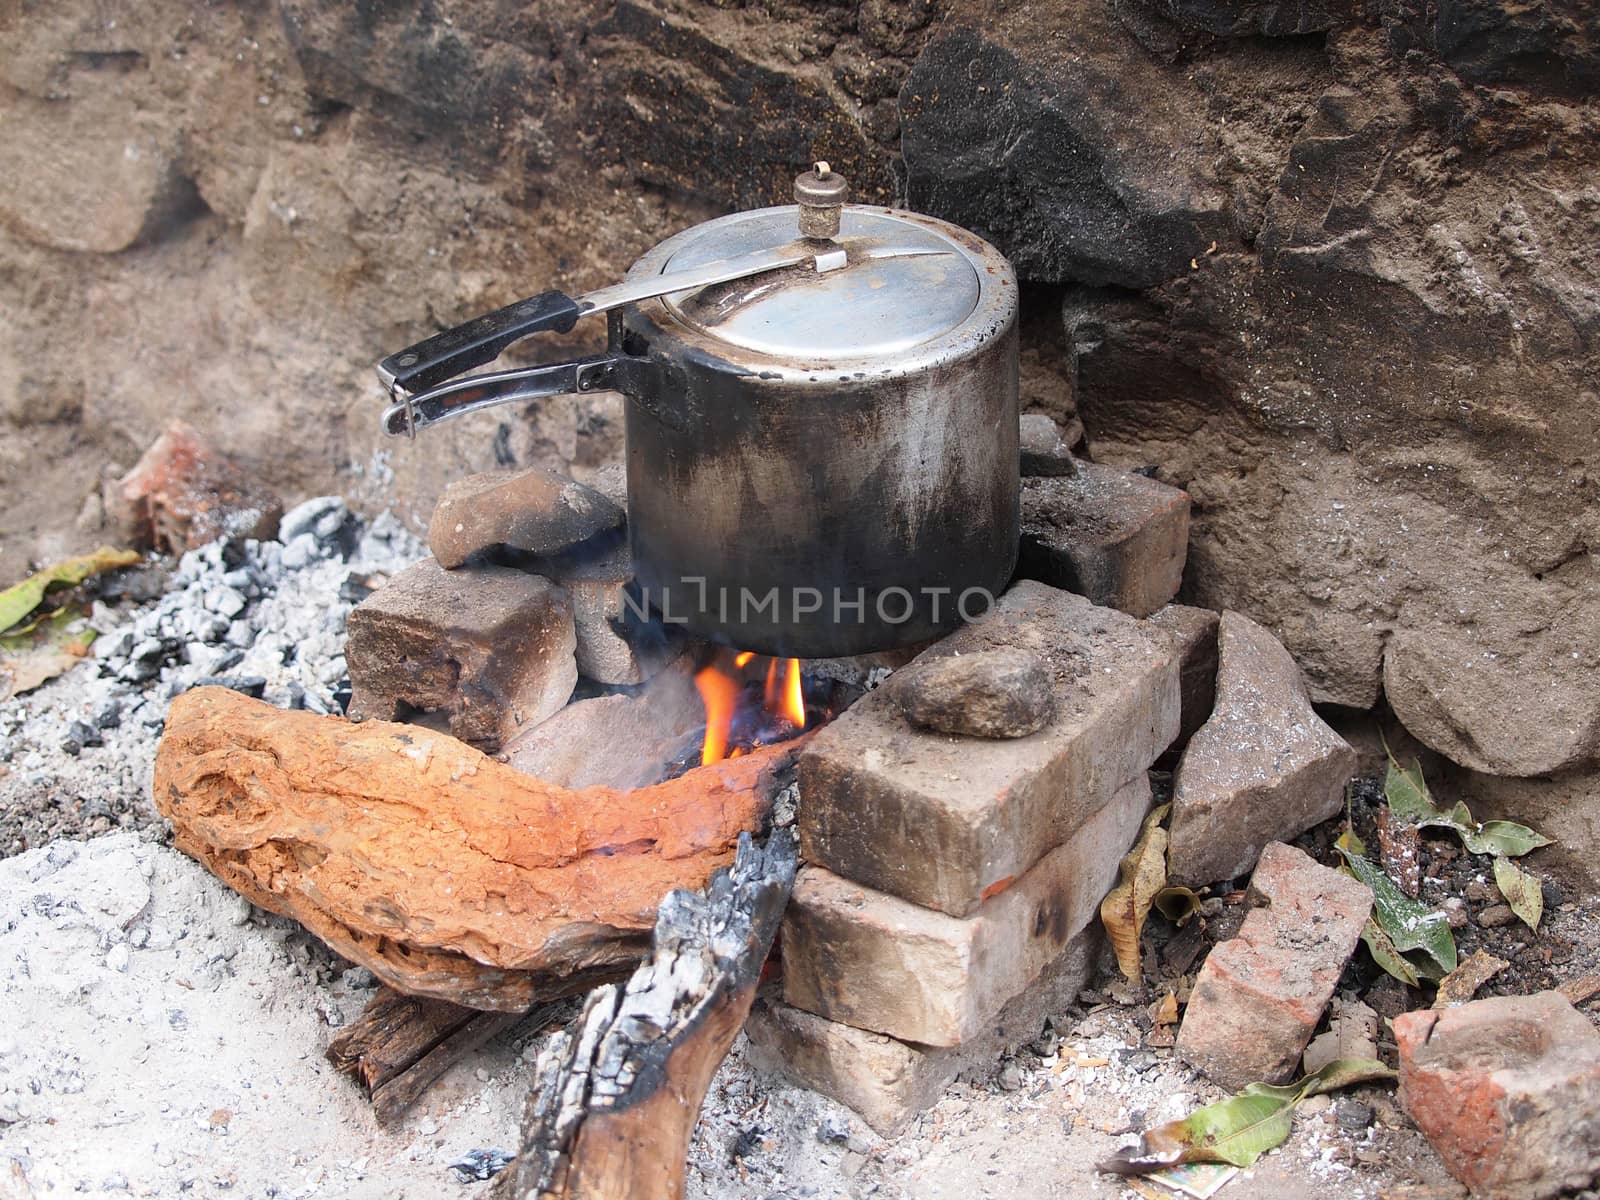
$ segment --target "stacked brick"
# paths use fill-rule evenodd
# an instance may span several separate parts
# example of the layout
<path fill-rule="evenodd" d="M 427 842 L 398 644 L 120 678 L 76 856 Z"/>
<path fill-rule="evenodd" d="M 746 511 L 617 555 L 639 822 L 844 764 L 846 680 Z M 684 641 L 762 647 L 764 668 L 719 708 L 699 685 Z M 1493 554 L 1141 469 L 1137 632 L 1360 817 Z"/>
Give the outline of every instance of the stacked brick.
<path fill-rule="evenodd" d="M 817 735 L 801 759 L 799 821 L 804 859 L 783 927 L 784 1000 L 759 1006 L 748 1028 L 757 1060 L 850 1105 L 879 1130 L 891 1131 L 935 1099 L 953 1076 L 992 1060 L 1003 1043 L 1035 1037 L 1052 997 L 1058 1008 L 1083 985 L 1098 947 L 1097 909 L 1151 803 L 1146 771 L 1179 735 L 1182 651 L 1161 627 L 1038 582 L 1024 580 L 1007 592 L 988 619 L 959 631 L 926 651 L 923 659 L 1017 648 L 1045 664 L 1053 693 L 1052 717 L 1038 732 L 1011 741 L 949 735 L 912 724 L 890 686 L 870 693 Z"/>

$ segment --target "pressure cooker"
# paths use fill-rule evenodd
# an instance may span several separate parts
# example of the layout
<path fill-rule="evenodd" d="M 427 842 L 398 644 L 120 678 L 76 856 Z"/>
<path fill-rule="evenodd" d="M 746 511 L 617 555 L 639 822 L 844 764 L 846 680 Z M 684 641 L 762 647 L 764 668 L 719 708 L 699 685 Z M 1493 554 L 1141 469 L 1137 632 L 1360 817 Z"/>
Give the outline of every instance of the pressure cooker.
<path fill-rule="evenodd" d="M 981 615 L 1014 573 L 1019 535 L 1017 284 L 1009 263 L 991 244 L 948 222 L 899 209 L 847 203 L 845 180 L 822 162 L 796 180 L 795 204 L 736 213 L 688 228 L 646 252 L 618 283 L 576 298 L 551 290 L 440 333 L 382 360 L 377 370 L 392 400 L 383 418 L 386 431 L 400 436 L 495 405 L 562 394 L 615 390 L 625 397 L 626 473 L 634 603 L 695 636 L 762 653 L 805 658 L 852 655 L 920 643 Z M 605 353 L 556 364 L 462 376 L 533 333 L 570 330 L 580 318 L 603 313 L 609 320 Z"/>

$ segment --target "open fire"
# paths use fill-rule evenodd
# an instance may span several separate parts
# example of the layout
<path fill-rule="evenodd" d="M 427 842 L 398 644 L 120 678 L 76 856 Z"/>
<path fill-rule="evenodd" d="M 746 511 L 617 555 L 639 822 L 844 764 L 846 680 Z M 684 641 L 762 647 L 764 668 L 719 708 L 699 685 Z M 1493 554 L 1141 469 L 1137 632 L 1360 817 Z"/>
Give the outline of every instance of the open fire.
<path fill-rule="evenodd" d="M 799 659 L 762 658 L 746 650 L 728 657 L 723 653 L 696 673 L 694 682 L 704 704 L 706 721 L 700 759 L 702 765 L 741 755 L 756 746 L 787 739 L 803 731 L 807 724 L 806 701 Z"/>

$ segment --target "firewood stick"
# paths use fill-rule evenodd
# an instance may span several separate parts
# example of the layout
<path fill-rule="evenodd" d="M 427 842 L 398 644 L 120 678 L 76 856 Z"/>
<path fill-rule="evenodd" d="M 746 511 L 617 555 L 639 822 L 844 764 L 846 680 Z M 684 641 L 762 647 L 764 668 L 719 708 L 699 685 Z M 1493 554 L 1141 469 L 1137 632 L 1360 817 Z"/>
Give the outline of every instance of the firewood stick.
<path fill-rule="evenodd" d="M 703 892 L 674 891 L 660 905 L 651 956 L 625 984 L 597 988 L 571 1029 L 557 1034 L 541 1055 L 525 1112 L 520 1155 L 501 1185 L 500 1200 L 679 1200 L 683 1196 L 688 1145 L 707 1087 L 746 1018 L 790 892 L 798 858 L 793 834 L 779 829 L 762 848 L 742 834 L 733 868 L 717 871 Z"/>
<path fill-rule="evenodd" d="M 340 719 L 278 709 L 221 688 L 203 687 L 174 699 L 157 756 L 152 787 L 157 808 L 173 822 L 175 844 L 253 902 L 299 921 L 325 942 L 396 989 L 484 1009 L 513 1012 L 626 975 L 643 954 L 660 897 L 675 888 L 698 887 L 730 860 L 738 833 L 761 828 L 791 768 L 800 739 L 696 770 L 662 784 L 630 790 L 561 788 L 499 764 L 456 739 L 416 726 Z"/>
<path fill-rule="evenodd" d="M 532 1032 L 544 1027 L 566 1006 L 559 1004 L 543 1004 L 528 1013 L 487 1013 L 437 1000 L 407 996 L 382 987 L 355 1021 L 338 1032 L 329 1044 L 325 1057 L 342 1073 L 352 1076 L 366 1092 L 381 1123 L 391 1123 L 416 1101 L 443 1072 L 501 1032 L 523 1024 Z"/>

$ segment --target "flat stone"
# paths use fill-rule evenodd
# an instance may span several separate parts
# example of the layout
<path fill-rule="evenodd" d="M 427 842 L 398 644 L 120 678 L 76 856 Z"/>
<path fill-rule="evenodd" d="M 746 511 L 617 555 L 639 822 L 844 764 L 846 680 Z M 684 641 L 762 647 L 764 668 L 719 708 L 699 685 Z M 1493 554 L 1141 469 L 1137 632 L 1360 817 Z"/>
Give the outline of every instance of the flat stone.
<path fill-rule="evenodd" d="M 1143 772 L 1085 820 L 1072 838 L 987 899 L 968 917 L 952 917 L 853 883 L 814 865 L 803 868 L 796 881 L 782 926 L 785 1002 L 828 1019 L 925 1045 L 954 1046 L 975 1037 L 1010 999 L 1022 992 L 1097 914 L 1099 903 L 1117 878 L 1119 861 L 1136 836 L 1150 802 L 1149 782 Z"/>
<path fill-rule="evenodd" d="M 575 789 L 602 785 L 620 790 L 646 786 L 660 781 L 665 765 L 698 748 L 704 729 L 704 706 L 688 670 L 673 669 L 658 674 L 636 694 L 622 693 L 582 700 L 567 705 L 554 716 L 526 730 L 503 746 L 507 764 L 519 771 L 554 784 Z"/>
<path fill-rule="evenodd" d="M 911 726 L 884 687 L 869 692 L 817 734 L 801 758 L 799 823 L 806 860 L 854 882 L 958 917 L 972 912 L 994 886 L 1021 874 L 1069 837 L 1129 780 L 1143 773 L 1178 732 L 1178 660 L 1169 637 L 1139 621 L 1037 582 L 1023 581 L 1004 594 L 988 617 L 943 639 L 915 661 L 1000 648 L 1021 648 L 1036 654 L 1053 674 L 1055 716 L 1040 732 L 1011 741 L 955 739 Z"/>
<path fill-rule="evenodd" d="M 545 578 L 493 565 L 448 572 L 430 557 L 399 573 L 350 612 L 345 656 L 352 683 L 351 718 L 393 721 L 419 712 L 443 714 L 451 734 L 491 754 L 525 727 L 547 719 L 568 702 L 577 680 L 572 609 L 566 593 Z"/>
<path fill-rule="evenodd" d="M 930 658 L 895 674 L 889 686 L 905 717 L 919 728 L 955 735 L 985 738 L 1019 738 L 1038 731 L 1049 721 L 1055 706 L 1050 673 L 1036 654 L 1010 648 Z"/>
<path fill-rule="evenodd" d="M 1048 477 L 1071 476 L 1077 474 L 1077 465 L 1063 431 L 1053 418 L 1041 413 L 1028 413 L 1020 417 L 1020 431 L 1021 474 L 1025 477 Z"/>
<path fill-rule="evenodd" d="M 946 1088 L 959 1077 L 985 1082 L 1001 1055 L 1038 1038 L 1047 1018 L 1065 1010 L 1091 978 L 1103 944 L 1101 928 L 1093 922 L 1077 935 L 1030 987 L 1007 1003 L 978 1036 L 955 1048 L 923 1046 L 828 1020 L 769 997 L 757 999 L 745 1028 L 749 1041 L 748 1059 L 759 1069 L 777 1074 L 854 1109 L 880 1136 L 894 1136 L 918 1113 L 936 1103 Z"/>
<path fill-rule="evenodd" d="M 541 556 L 556 554 L 624 523 L 624 509 L 592 488 L 539 469 L 485 472 L 449 483 L 436 507 L 429 526 L 429 546 L 441 566 L 454 569 L 475 555 L 501 546 Z"/>
<path fill-rule="evenodd" d="M 1169 603 L 1149 617 L 1149 621 L 1174 638 L 1177 643 L 1180 665 L 1181 720 L 1177 745 L 1180 749 L 1210 717 L 1215 701 L 1218 660 L 1217 637 L 1220 615 L 1212 610 Z"/>
<path fill-rule="evenodd" d="M 1219 665 L 1213 714 L 1189 741 L 1175 773 L 1169 851 L 1169 878 L 1173 883 L 1195 886 L 1234 878 L 1249 870 L 1266 841 L 1290 838 L 1340 811 L 1345 786 L 1356 767 L 1357 753 L 1315 713 L 1295 661 L 1270 632 L 1236 612 L 1222 615 L 1218 632 Z"/>
<path fill-rule="evenodd" d="M 1535 1200 L 1585 1188 L 1600 1174 L 1600 1033 L 1559 992 L 1547 991 L 1533 995 L 1486 998 L 1444 1010 L 1404 1012 L 1392 1021 L 1399 1054 L 1399 1100 L 1454 1176 L 1477 1195 L 1516 1200 Z"/>
<path fill-rule="evenodd" d="M 673 626 L 642 616 L 642 604 L 627 602 L 624 591 L 633 579 L 631 556 L 625 535 L 619 530 L 601 535 L 566 553 L 532 563 L 537 572 L 560 584 L 570 596 L 575 626 L 577 663 L 580 675 L 602 684 L 629 686 L 641 684 L 683 655 L 686 643 Z"/>
<path fill-rule="evenodd" d="M 1236 1090 L 1253 1081 L 1280 1083 L 1292 1079 L 1371 910 L 1372 893 L 1355 879 L 1319 864 L 1299 850 L 1273 841 L 1262 852 L 1251 882 L 1249 902 L 1254 904 L 1235 937 L 1214 947 L 1200 970 L 1175 1042 L 1178 1056 L 1226 1089 Z"/>
<path fill-rule="evenodd" d="M 1084 595 L 1094 602 L 1141 617 L 1147 616 L 1173 600 L 1181 584 L 1187 551 L 1190 499 L 1187 493 L 1130 471 L 1084 461 L 1072 477 L 1022 479 L 1021 540 L 1018 574 Z"/>

